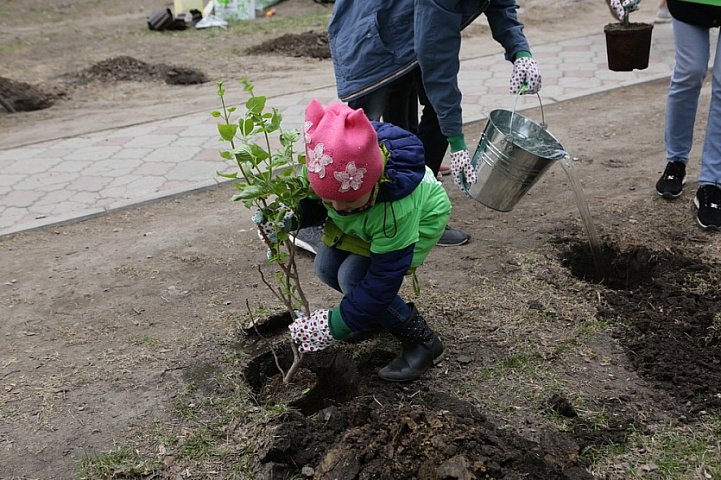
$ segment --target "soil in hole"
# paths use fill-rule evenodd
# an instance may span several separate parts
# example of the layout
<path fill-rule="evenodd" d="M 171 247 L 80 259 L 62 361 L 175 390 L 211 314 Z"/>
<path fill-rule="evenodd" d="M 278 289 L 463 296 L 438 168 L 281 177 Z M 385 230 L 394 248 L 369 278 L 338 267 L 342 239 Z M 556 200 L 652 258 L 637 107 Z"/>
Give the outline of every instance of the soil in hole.
<path fill-rule="evenodd" d="M 637 247 L 621 252 L 617 246 L 609 243 L 602 244 L 598 265 L 595 264 L 593 255 L 588 244 L 574 244 L 561 255 L 561 260 L 570 270 L 572 274 L 576 277 L 589 282 L 602 284 L 614 289 L 634 289 L 647 282 L 651 279 L 658 260 L 658 256 L 644 247 Z"/>
<path fill-rule="evenodd" d="M 587 246 L 573 245 L 562 256 L 564 262 L 576 277 L 603 284 L 609 287 L 603 294 L 603 302 L 599 309 L 599 317 L 617 322 L 616 335 L 624 346 L 631 362 L 640 375 L 652 381 L 657 387 L 668 391 L 679 400 L 679 410 L 690 416 L 700 412 L 721 412 L 721 317 L 718 307 L 721 301 L 721 265 L 704 263 L 695 252 L 666 250 L 655 252 L 645 247 L 634 247 L 624 251 L 613 245 L 605 245 L 604 252 L 612 274 L 602 279 L 593 277 L 593 268 Z"/>

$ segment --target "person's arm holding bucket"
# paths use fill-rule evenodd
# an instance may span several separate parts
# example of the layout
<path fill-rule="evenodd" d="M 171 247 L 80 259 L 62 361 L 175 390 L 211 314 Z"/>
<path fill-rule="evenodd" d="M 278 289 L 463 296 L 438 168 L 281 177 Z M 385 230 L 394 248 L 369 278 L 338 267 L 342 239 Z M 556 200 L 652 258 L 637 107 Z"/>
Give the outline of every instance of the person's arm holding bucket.
<path fill-rule="evenodd" d="M 475 18 L 481 10 L 486 14 L 494 39 L 504 47 L 506 59 L 513 62 L 514 66 L 511 81 L 511 92 L 516 94 L 525 83 L 527 89 L 524 93 L 536 93 L 541 85 L 541 78 L 535 60 L 531 57 L 529 45 L 523 32 L 523 24 L 518 20 L 516 12 L 518 5 L 514 0 L 492 0 L 488 2 L 447 0 L 416 0 L 414 22 L 416 34 L 414 40 L 415 48 L 422 75 L 423 86 L 430 102 L 437 113 L 441 131 L 451 146 L 451 169 L 454 181 L 461 190 L 465 191 L 464 185 L 476 183 L 475 169 L 471 165 L 470 154 L 464 140 L 462 126 L 461 95 L 457 77 L 460 65 L 459 57 L 462 28 L 469 18 Z"/>

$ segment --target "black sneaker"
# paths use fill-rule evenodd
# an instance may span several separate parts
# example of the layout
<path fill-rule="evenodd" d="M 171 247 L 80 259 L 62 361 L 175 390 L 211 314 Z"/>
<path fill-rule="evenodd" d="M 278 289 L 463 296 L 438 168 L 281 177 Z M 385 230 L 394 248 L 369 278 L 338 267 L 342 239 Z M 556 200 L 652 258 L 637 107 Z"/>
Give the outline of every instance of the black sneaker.
<path fill-rule="evenodd" d="M 299 229 L 295 236 L 295 245 L 311 253 L 316 254 L 318 249 L 322 243 L 323 229 L 323 225 L 319 225 Z"/>
<path fill-rule="evenodd" d="M 674 162 L 668 162 L 664 171 L 661 177 L 656 184 L 656 190 L 659 195 L 665 198 L 677 198 L 682 194 L 684 185 L 686 181 L 686 166 L 683 162 L 678 161 Z"/>
<path fill-rule="evenodd" d="M 721 188 L 713 185 L 706 185 L 699 188 L 695 198 L 694 203 L 698 209 L 697 216 L 697 222 L 702 228 L 714 230 L 721 230 Z"/>
<path fill-rule="evenodd" d="M 440 239 L 437 243 L 438 246 L 446 247 L 449 246 L 459 246 L 468 243 L 471 237 L 467 232 L 461 230 L 453 229 L 448 226 L 446 226 L 444 231 Z"/>

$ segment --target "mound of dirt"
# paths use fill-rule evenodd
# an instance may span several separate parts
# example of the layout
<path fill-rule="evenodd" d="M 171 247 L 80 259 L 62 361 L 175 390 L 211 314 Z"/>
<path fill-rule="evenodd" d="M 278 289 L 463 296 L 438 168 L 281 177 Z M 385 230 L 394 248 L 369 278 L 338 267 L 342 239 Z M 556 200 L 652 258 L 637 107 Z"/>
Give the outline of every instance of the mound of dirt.
<path fill-rule="evenodd" d="M 44 109 L 51 106 L 55 103 L 56 95 L 46 92 L 35 86 L 24 82 L 20 82 L 4 77 L 0 77 L 0 105 L 7 111 L 11 113 L 22 111 L 32 111 Z"/>
<path fill-rule="evenodd" d="M 298 408 L 269 422 L 254 441 L 259 445 L 259 459 L 265 479 L 282 479 L 304 471 L 318 479 L 344 478 L 443 479 L 469 480 L 475 478 L 515 479 L 592 479 L 592 475 L 584 470 L 585 462 L 579 458 L 580 446 L 566 435 L 546 431 L 539 442 L 531 441 L 498 427 L 470 403 L 446 393 L 423 388 L 419 391 L 402 384 L 382 382 L 360 371 L 375 369 L 376 365 L 353 358 L 344 351 L 321 353 L 305 360 L 305 367 L 317 374 L 318 382 L 305 397 L 292 405 Z M 253 361 L 244 376 L 257 386 L 269 372 L 277 371 L 269 355 L 263 361 Z M 274 384 L 277 397 L 279 385 L 273 382 L 279 375 L 267 377 L 265 385 Z M 289 362 L 289 351 L 278 352 L 282 362 Z"/>
<path fill-rule="evenodd" d="M 275 55 L 295 57 L 304 57 L 322 59 L 327 59 L 331 58 L 330 50 L 328 41 L 327 32 L 316 32 L 310 31 L 299 34 L 285 34 L 248 49 L 248 54 L 255 55 Z"/>
<path fill-rule="evenodd" d="M 66 74 L 65 78 L 72 83 L 83 84 L 95 81 L 100 82 L 128 81 L 137 82 L 163 80 L 168 84 L 183 85 L 206 83 L 208 79 L 202 72 L 191 68 L 175 66 L 164 64 L 152 64 L 127 56 L 118 56 L 97 63 L 78 72 Z"/>

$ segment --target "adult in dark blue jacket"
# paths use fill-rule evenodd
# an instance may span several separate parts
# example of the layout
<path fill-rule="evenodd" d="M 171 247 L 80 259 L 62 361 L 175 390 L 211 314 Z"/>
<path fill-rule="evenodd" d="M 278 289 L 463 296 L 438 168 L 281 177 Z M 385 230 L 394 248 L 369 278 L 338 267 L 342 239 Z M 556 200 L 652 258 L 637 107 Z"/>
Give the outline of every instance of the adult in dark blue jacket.
<path fill-rule="evenodd" d="M 518 6 L 514 0 L 371 0 L 365 1 L 337 0 L 328 30 L 339 98 L 354 108 L 362 108 L 372 120 L 383 119 L 416 133 L 423 142 L 426 153 L 426 163 L 436 175 L 450 143 L 454 180 L 462 189 L 460 175 L 464 173 L 469 183 L 475 183 L 475 172 L 471 165 L 462 130 L 461 93 L 458 86 L 459 55 L 462 29 L 483 13 L 487 16 L 493 37 L 504 47 L 506 59 L 513 62 L 511 93 L 518 93 L 522 84 L 526 85 L 525 93 L 536 93 L 540 87 L 540 76 L 516 13 Z M 444 237 L 454 237 L 462 243 L 468 240 L 467 233 L 447 229 L 439 244 L 444 245 Z M 421 121 L 417 123 L 418 99 L 423 106 Z"/>
<path fill-rule="evenodd" d="M 426 154 L 426 165 L 437 175 L 450 141 L 452 166 L 455 183 L 462 189 L 460 174 L 465 173 L 468 183 L 475 183 L 475 171 L 470 164 L 470 156 L 464 140 L 460 90 L 458 86 L 459 55 L 462 30 L 482 13 L 486 14 L 494 39 L 504 47 L 506 59 L 514 62 L 510 91 L 515 94 L 524 82 L 527 86 L 525 93 L 535 93 L 540 87 L 540 77 L 516 13 L 518 6 L 514 0 L 477 0 L 459 1 L 437 0 L 370 0 L 366 1 L 338 0 L 335 5 L 328 32 L 339 98 L 354 108 L 363 108 L 370 119 L 389 122 L 416 133 L 423 143 Z M 447 227 L 438 245 L 462 245 L 471 238 L 467 233 Z M 424 109 L 419 123 L 417 110 L 419 100 Z"/>

